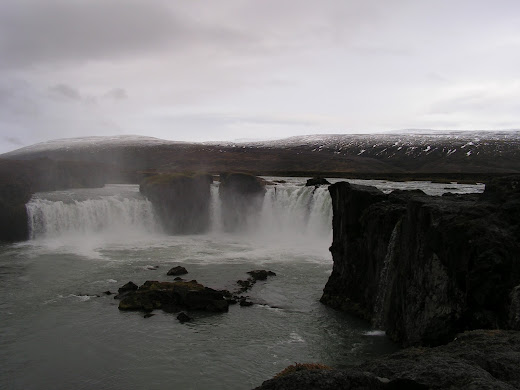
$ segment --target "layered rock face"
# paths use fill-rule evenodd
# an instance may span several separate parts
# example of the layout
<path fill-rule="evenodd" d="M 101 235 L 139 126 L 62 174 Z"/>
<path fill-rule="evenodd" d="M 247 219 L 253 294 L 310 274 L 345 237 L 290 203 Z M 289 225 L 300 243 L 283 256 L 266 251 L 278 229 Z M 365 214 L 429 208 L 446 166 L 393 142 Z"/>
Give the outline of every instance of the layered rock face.
<path fill-rule="evenodd" d="M 483 195 L 474 195 L 431 197 L 419 191 L 398 191 L 385 195 L 373 187 L 356 186 L 343 182 L 329 186 L 333 205 L 333 243 L 330 249 L 334 260 L 333 272 L 325 288 L 321 301 L 333 307 L 353 312 L 373 322 L 374 326 L 385 329 L 390 337 L 404 345 L 438 345 L 452 340 L 455 334 L 468 329 L 518 329 L 518 289 L 514 288 L 520 284 L 520 189 L 517 176 L 489 183 Z"/>
<path fill-rule="evenodd" d="M 225 173 L 220 175 L 220 180 L 219 195 L 222 207 L 222 220 L 223 226 L 226 231 L 237 231 L 246 228 L 251 221 L 255 219 L 262 207 L 263 197 L 265 193 L 265 184 L 261 179 L 252 175 L 240 173 Z"/>
<path fill-rule="evenodd" d="M 210 220 L 210 201 L 211 199 L 210 188 L 212 181 L 211 175 L 202 174 L 193 176 L 178 174 L 160 174 L 145 179 L 140 186 L 140 191 L 151 201 L 165 231 L 170 234 L 186 234 L 201 233 L 209 230 Z"/>

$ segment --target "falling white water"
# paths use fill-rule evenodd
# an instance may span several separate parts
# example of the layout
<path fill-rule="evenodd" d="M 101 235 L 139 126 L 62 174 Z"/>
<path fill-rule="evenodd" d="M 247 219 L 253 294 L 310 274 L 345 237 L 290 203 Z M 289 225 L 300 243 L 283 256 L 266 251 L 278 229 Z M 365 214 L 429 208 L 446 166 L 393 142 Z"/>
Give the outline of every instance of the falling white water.
<path fill-rule="evenodd" d="M 395 250 L 401 226 L 401 219 L 396 224 L 391 234 L 387 248 L 387 250 L 383 264 L 383 267 L 380 272 L 378 290 L 374 307 L 374 314 L 372 323 L 375 328 L 380 328 L 384 327 L 384 307 L 387 294 L 389 287 L 389 271 L 395 256 Z"/>
<path fill-rule="evenodd" d="M 330 195 L 326 186 L 317 188 L 300 186 L 279 185 L 268 187 L 265 195 L 260 217 L 259 228 L 259 233 L 276 236 L 295 235 L 318 238 L 327 238 L 331 235 L 332 227 L 332 211 Z"/>
<path fill-rule="evenodd" d="M 219 187 L 217 183 L 213 183 L 211 186 L 211 202 L 210 206 L 211 218 L 211 222 L 210 231 L 214 232 L 218 232 L 222 231 L 222 220 L 221 211 L 222 213 L 221 203 L 219 195 Z"/>
<path fill-rule="evenodd" d="M 35 194 L 26 206 L 28 214 L 28 221 L 31 239 L 56 237 L 66 234 L 112 233 L 117 232 L 122 233 L 132 230 L 152 233 L 158 229 L 151 203 L 139 194 L 137 186 L 112 186 L 112 188 L 65 191 Z"/>
<path fill-rule="evenodd" d="M 281 240 L 295 237 L 317 239 L 330 239 L 332 232 L 332 209 L 330 195 L 326 186 L 317 188 L 291 184 L 267 185 L 262 205 L 260 210 L 250 210 L 252 215 L 244 217 L 247 222 L 242 233 L 273 239 L 277 238 Z M 211 232 L 221 232 L 223 228 L 221 202 L 218 190 L 218 184 L 213 184 L 211 191 Z"/>
<path fill-rule="evenodd" d="M 139 193 L 138 186 L 126 185 L 109 185 L 101 189 L 78 189 L 35 194 L 27 205 L 29 230 L 32 239 L 57 239 L 68 244 L 88 243 L 90 247 L 102 246 L 105 241 L 116 242 L 138 240 L 159 233 L 158 220 L 151 203 Z M 331 201 L 327 187 L 306 187 L 301 184 L 288 183 L 267 186 L 264 198 L 259 209 L 249 211 L 252 215 L 245 215 L 247 225 L 239 232 L 232 233 L 245 239 L 259 241 L 262 245 L 283 247 L 287 246 L 328 248 L 332 235 L 332 212 Z M 224 233 L 218 183 L 214 183 L 211 188 L 209 233 L 214 234 Z"/>

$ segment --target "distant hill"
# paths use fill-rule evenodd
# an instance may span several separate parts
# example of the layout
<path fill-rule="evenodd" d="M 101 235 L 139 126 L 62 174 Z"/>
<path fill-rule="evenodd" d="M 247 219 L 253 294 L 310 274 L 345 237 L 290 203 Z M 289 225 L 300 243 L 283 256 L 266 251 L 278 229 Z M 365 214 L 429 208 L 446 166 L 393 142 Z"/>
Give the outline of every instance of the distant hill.
<path fill-rule="evenodd" d="M 192 143 L 168 141 L 150 137 L 130 136 L 71 138 L 40 143 L 3 154 L 0 158 L 24 160 L 42 158 L 72 161 L 92 161 L 116 167 L 127 173 L 149 171 L 203 171 L 213 173 L 225 171 L 243 171 L 257 174 L 306 175 L 325 173 L 330 176 L 383 175 L 483 174 L 520 173 L 520 131 L 455 131 L 409 130 L 402 132 L 390 132 L 379 134 L 342 134 L 298 136 L 274 141 L 248 142 Z"/>

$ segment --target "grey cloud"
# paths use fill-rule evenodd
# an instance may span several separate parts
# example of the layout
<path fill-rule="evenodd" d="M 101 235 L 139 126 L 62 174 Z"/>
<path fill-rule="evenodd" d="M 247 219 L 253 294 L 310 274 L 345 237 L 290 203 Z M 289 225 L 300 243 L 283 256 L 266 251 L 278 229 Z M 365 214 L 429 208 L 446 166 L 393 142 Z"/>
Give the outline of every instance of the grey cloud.
<path fill-rule="evenodd" d="M 12 136 L 6 136 L 2 138 L 3 143 L 6 143 L 10 145 L 17 146 L 23 146 L 24 144 L 21 140 L 16 137 Z"/>
<path fill-rule="evenodd" d="M 59 100 L 69 100 L 81 102 L 89 104 L 96 104 L 100 98 L 104 98 L 114 100 L 125 100 L 128 96 L 126 90 L 122 88 L 114 88 L 110 90 L 104 94 L 98 96 L 90 95 L 82 95 L 78 89 L 66 84 L 62 84 L 58 84 L 48 88 L 48 90 L 53 98 L 57 98 Z"/>
<path fill-rule="evenodd" d="M 74 100 L 78 101 L 82 100 L 81 94 L 80 94 L 78 90 L 68 85 L 64 84 L 59 84 L 49 88 L 50 94 L 59 98 L 64 98 L 70 100 Z"/>
<path fill-rule="evenodd" d="M 109 98 L 115 100 L 123 100 L 128 98 L 128 95 L 125 89 L 121 88 L 115 88 L 113 89 L 112 89 L 105 94 L 104 97 Z"/>
<path fill-rule="evenodd" d="M 26 81 L 17 79 L 8 79 L 0 81 L 0 114 L 5 121 L 6 118 L 19 117 L 34 117 L 38 116 L 40 112 L 40 108 L 37 102 L 35 89 Z"/>
<path fill-rule="evenodd" d="M 0 67 L 33 67 L 42 64 L 128 58 L 146 58 L 164 55 L 181 56 L 195 50 L 203 51 L 212 59 L 238 57 L 254 59 L 262 57 L 269 61 L 271 55 L 285 55 L 293 51 L 308 52 L 320 47 L 349 44 L 365 18 L 377 18 L 373 12 L 373 6 L 353 6 L 353 2 L 331 1 L 329 7 L 310 1 L 287 0 L 281 3 L 270 1 L 244 3 L 228 0 L 216 4 L 210 1 L 202 2 L 171 3 L 165 0 L 152 0 L 144 2 L 136 0 L 106 0 L 102 1 L 80 0 L 75 1 L 63 0 L 3 0 L 0 6 Z M 394 49 L 394 54 L 399 53 L 400 49 Z"/>
<path fill-rule="evenodd" d="M 43 2 L 39 0 L 7 0 L 0 5 L 0 66 L 9 67 L 23 67 L 37 65 L 41 63 L 69 61 L 75 62 L 88 60 L 111 59 L 132 55 L 145 55 L 159 51 L 176 53 L 180 49 L 191 49 L 195 43 L 220 44 L 232 45 L 236 43 L 242 44 L 249 39 L 224 25 L 217 26 L 198 22 L 176 14 L 174 9 L 166 2 L 158 0 L 143 2 L 135 0 L 80 1 L 52 0 Z"/>
<path fill-rule="evenodd" d="M 157 46 L 166 40 L 171 32 L 175 30 L 174 23 L 167 9 L 156 2 L 118 1 L 77 1 L 73 2 L 60 0 L 42 1 L 9 1 L 3 2 L 0 8 L 0 51 L 3 65 L 26 66 L 53 60 L 79 60 L 117 55 L 124 52 Z"/>

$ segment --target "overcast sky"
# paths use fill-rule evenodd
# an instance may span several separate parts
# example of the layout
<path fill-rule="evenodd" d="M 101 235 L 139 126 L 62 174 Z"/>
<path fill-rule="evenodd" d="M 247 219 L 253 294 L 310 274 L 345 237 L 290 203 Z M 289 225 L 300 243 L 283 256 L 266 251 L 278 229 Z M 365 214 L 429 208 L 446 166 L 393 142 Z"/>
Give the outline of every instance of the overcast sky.
<path fill-rule="evenodd" d="M 369 132 L 410 128 L 453 129 L 520 129 L 520 1 L 516 0 L 255 0 L 0 0 L 0 153 L 49 139 L 95 135 L 138 134 L 168 139 L 192 141 L 276 138 L 300 134 Z"/>

